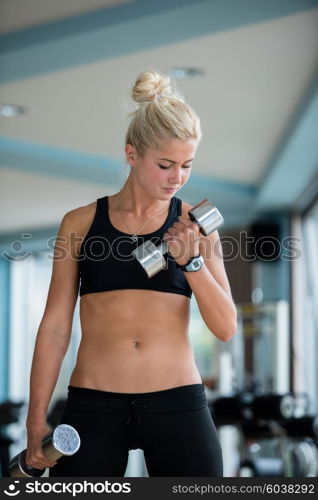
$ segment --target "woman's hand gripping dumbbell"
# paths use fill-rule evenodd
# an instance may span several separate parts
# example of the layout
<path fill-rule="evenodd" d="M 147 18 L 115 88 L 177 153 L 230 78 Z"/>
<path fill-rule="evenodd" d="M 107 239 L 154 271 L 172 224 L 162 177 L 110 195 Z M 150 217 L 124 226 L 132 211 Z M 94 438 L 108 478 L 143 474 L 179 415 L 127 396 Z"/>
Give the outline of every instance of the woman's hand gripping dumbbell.
<path fill-rule="evenodd" d="M 54 430 L 54 431 L 43 438 L 42 443 L 42 450 L 46 458 L 53 462 L 64 456 L 70 456 L 77 452 L 80 446 L 80 437 L 76 430 L 71 426 L 67 424 L 59 424 Z M 26 455 L 27 449 L 25 449 L 11 459 L 9 467 L 11 477 L 38 477 L 44 475 L 45 469 L 39 469 L 31 466 L 26 463 Z"/>
<path fill-rule="evenodd" d="M 135 249 L 132 253 L 137 259 L 150 278 L 161 270 L 166 268 L 166 262 L 164 256 L 169 250 L 167 241 L 163 241 L 158 247 L 149 240 L 144 243 Z M 212 202 L 206 199 L 204 199 L 187 212 L 192 221 L 198 224 L 200 232 L 206 236 L 223 225 L 224 221 L 223 217 Z"/>

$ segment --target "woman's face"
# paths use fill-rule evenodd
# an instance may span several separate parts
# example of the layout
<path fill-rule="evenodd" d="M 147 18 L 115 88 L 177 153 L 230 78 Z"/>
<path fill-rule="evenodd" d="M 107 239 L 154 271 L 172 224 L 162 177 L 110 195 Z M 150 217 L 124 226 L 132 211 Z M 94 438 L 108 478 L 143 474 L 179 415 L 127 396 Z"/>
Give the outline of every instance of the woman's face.
<path fill-rule="evenodd" d="M 171 198 L 187 181 L 190 175 L 192 163 L 194 158 L 198 143 L 194 140 L 190 140 L 186 142 L 176 139 L 160 145 L 159 149 L 148 149 L 142 157 L 135 153 L 135 149 L 130 145 L 126 145 L 126 152 L 128 161 L 132 168 L 133 179 L 152 197 L 163 200 Z"/>

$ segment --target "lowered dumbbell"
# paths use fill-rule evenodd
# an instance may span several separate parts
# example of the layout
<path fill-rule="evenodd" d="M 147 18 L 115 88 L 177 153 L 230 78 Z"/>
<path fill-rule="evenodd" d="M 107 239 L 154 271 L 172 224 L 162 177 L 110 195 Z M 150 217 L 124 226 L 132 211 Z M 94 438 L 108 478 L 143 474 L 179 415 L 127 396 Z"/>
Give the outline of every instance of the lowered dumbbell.
<path fill-rule="evenodd" d="M 163 241 L 158 247 L 149 240 L 144 243 L 135 249 L 132 253 L 134 255 L 146 272 L 148 277 L 150 278 L 158 272 L 166 267 L 166 262 L 164 256 L 168 251 L 168 245 L 166 241 Z M 188 212 L 190 219 L 198 224 L 201 232 L 206 236 L 223 225 L 224 221 L 223 217 L 212 202 L 206 199 L 204 199 L 190 210 Z"/>
<path fill-rule="evenodd" d="M 80 437 L 76 430 L 71 426 L 67 424 L 61 424 L 56 427 L 52 433 L 44 437 L 42 441 L 42 448 L 43 452 L 48 459 L 54 461 L 64 456 L 70 456 L 76 453 L 80 446 Z M 38 477 L 43 475 L 46 469 L 40 469 L 27 465 L 26 460 L 26 448 L 24 450 L 11 459 L 9 467 L 11 477 Z"/>

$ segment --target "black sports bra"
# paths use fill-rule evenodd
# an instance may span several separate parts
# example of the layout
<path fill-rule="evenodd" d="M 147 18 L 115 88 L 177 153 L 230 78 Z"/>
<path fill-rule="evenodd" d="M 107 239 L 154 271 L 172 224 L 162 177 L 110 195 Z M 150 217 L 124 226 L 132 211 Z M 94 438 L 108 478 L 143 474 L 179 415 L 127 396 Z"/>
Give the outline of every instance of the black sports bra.
<path fill-rule="evenodd" d="M 79 260 L 80 286 L 79 295 L 121 289 L 145 289 L 180 294 L 191 298 L 192 291 L 182 271 L 176 267 L 176 263 L 169 254 L 166 260 L 167 266 L 150 279 L 140 264 L 130 253 L 145 241 L 150 240 L 157 245 L 162 241 L 163 235 L 181 213 L 182 205 L 182 200 L 175 197 L 171 198 L 167 217 L 163 225 L 156 231 L 142 235 L 137 235 L 137 241 L 132 241 L 131 236 L 115 228 L 110 222 L 108 210 L 108 195 L 97 199 L 96 213 L 91 226 L 81 245 Z"/>

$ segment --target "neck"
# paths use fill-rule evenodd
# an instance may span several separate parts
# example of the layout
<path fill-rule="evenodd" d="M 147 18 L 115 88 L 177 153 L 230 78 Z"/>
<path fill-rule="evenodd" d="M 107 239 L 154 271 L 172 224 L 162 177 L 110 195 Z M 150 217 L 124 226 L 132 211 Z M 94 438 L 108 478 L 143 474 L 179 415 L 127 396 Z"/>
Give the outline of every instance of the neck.
<path fill-rule="evenodd" d="M 168 210 L 170 204 L 170 200 L 162 200 L 152 197 L 139 186 L 134 183 L 129 177 L 121 190 L 114 195 L 116 209 L 130 214 L 136 218 L 149 217 L 154 214 Z"/>

